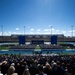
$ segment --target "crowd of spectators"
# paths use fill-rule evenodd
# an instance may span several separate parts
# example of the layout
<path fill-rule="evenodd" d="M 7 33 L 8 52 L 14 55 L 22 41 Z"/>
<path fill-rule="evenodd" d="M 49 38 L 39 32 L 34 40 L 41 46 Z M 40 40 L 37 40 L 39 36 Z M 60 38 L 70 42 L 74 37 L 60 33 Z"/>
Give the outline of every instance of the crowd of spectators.
<path fill-rule="evenodd" d="M 9 49 L 36 49 L 34 48 L 38 45 L 36 44 L 30 44 L 26 45 L 27 44 L 23 45 L 19 45 L 13 46 Z M 48 44 L 50 45 L 46 44 L 39 44 L 39 47 L 42 49 L 64 49 L 64 47 L 59 45 L 54 45 Z"/>
<path fill-rule="evenodd" d="M 39 45 L 41 49 L 64 49 L 64 46 L 62 46 L 54 44 L 41 44 Z"/>
<path fill-rule="evenodd" d="M 19 55 L 14 55 L 10 54 L 12 55 L 0 55 L 0 67 L 1 75 L 75 75 L 75 55 L 74 55 L 70 56 L 72 55 L 66 56 L 43 56 L 41 55 L 37 56 L 33 56 Z"/>
<path fill-rule="evenodd" d="M 30 44 L 28 45 L 18 45 L 10 47 L 10 49 L 33 49 L 37 46 L 34 44 Z"/>

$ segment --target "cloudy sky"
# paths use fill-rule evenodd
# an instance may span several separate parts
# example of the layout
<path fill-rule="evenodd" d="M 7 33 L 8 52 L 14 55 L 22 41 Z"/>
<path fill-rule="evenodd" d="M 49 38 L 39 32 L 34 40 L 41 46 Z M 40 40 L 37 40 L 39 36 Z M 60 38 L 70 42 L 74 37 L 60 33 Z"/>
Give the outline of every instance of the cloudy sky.
<path fill-rule="evenodd" d="M 72 31 L 73 33 L 73 37 L 75 34 L 75 25 L 74 27 L 75 23 L 75 0 L 0 0 L 0 34 L 1 36 L 3 31 L 3 35 L 19 34 L 25 34 L 23 33 L 28 34 L 64 34 L 66 36 L 72 36 Z"/>

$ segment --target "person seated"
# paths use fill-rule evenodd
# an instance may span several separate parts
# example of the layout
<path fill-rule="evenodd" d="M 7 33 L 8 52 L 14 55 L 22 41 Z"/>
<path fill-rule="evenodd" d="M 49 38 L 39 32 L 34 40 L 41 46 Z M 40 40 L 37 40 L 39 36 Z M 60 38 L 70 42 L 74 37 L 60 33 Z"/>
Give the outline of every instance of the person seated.
<path fill-rule="evenodd" d="M 43 66 L 41 64 L 38 68 L 39 73 L 34 75 L 48 75 L 43 72 Z"/>
<path fill-rule="evenodd" d="M 27 64 L 25 67 L 25 69 L 22 75 L 30 75 L 29 69 Z"/>
<path fill-rule="evenodd" d="M 54 75 L 51 65 L 47 62 L 44 69 L 44 73 L 46 73 L 48 75 Z"/>
<path fill-rule="evenodd" d="M 19 74 L 15 73 L 15 67 L 14 66 L 10 66 L 6 75 L 17 75 Z"/>

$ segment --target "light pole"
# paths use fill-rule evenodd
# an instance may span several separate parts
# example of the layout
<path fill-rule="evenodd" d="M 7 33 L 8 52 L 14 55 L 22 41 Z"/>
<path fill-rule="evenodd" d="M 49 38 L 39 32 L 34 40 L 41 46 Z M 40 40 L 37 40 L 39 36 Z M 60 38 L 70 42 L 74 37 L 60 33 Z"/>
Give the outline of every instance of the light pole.
<path fill-rule="evenodd" d="M 51 36 L 52 34 L 52 26 L 50 26 L 51 30 Z"/>
<path fill-rule="evenodd" d="M 3 37 L 3 25 L 1 25 L 1 29 L 2 35 Z"/>
<path fill-rule="evenodd" d="M 24 27 L 24 36 L 25 34 L 25 25 Z"/>
<path fill-rule="evenodd" d="M 49 25 L 50 29 L 50 33 L 52 36 L 52 25 Z"/>
<path fill-rule="evenodd" d="M 73 27 L 75 26 L 71 25 L 72 30 L 72 34 L 71 34 L 73 38 Z"/>

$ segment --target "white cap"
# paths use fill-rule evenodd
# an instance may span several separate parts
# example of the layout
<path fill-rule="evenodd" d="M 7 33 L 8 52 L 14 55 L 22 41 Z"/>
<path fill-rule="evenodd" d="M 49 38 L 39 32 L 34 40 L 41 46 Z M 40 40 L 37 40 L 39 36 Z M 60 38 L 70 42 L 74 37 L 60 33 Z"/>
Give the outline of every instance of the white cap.
<path fill-rule="evenodd" d="M 15 63 L 11 63 L 11 66 L 15 66 Z"/>

